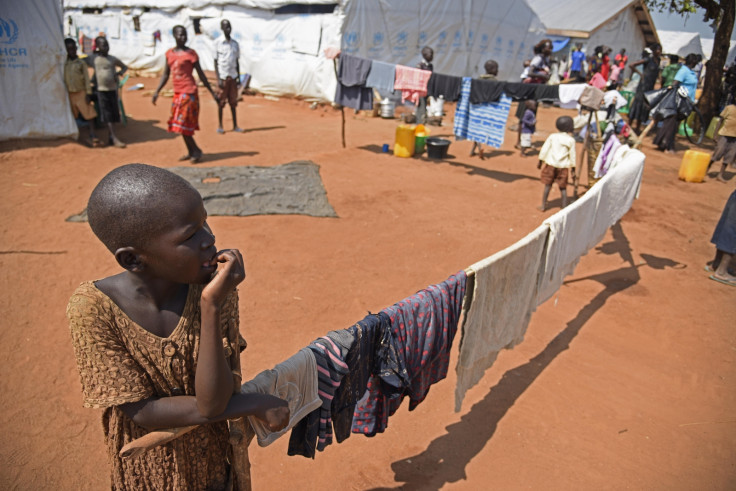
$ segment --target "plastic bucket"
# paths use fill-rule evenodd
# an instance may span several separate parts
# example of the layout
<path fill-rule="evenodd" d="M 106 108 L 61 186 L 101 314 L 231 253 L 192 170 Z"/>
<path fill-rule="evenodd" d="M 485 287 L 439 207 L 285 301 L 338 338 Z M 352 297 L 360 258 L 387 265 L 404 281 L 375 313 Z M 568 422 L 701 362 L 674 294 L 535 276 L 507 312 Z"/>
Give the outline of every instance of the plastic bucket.
<path fill-rule="evenodd" d="M 415 149 L 414 151 L 415 155 L 420 154 L 422 154 L 425 150 L 426 141 L 427 137 L 426 134 L 419 134 L 415 136 Z"/>
<path fill-rule="evenodd" d="M 426 142 L 428 157 L 432 159 L 443 159 L 447 157 L 448 150 L 451 142 L 446 139 L 434 137 L 426 138 Z"/>

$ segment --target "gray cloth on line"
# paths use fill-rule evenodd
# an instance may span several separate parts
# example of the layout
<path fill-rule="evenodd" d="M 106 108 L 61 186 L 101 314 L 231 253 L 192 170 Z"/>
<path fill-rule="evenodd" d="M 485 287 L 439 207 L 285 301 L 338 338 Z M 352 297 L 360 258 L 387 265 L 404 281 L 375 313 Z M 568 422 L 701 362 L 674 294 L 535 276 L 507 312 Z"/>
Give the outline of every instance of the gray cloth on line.
<path fill-rule="evenodd" d="M 389 94 L 394 91 L 395 75 L 395 64 L 373 60 L 371 66 L 370 70 L 365 83 L 366 86 L 377 89 L 382 94 Z"/>
<path fill-rule="evenodd" d="M 474 279 L 468 279 L 467 293 L 458 360 L 456 368 L 457 378 L 455 393 L 455 412 L 460 411 L 466 391 L 479 382 L 486 370 L 492 366 L 500 350 L 512 348 L 523 340 L 530 318 L 536 307 L 538 277 L 549 228 L 545 225 L 541 225 L 527 236 L 511 246 L 469 267 L 475 272 Z"/>
<path fill-rule="evenodd" d="M 308 348 L 303 348 L 293 356 L 271 369 L 261 372 L 253 379 L 241 385 L 241 393 L 255 393 L 268 394 L 278 397 L 287 401 L 290 411 L 290 417 L 288 425 L 283 429 L 277 432 L 272 432 L 264 422 L 252 416 L 247 417 L 257 436 L 259 446 L 263 447 L 267 446 L 287 432 L 306 415 L 321 406 L 322 402 L 318 394 L 317 369 L 313 352 Z"/>

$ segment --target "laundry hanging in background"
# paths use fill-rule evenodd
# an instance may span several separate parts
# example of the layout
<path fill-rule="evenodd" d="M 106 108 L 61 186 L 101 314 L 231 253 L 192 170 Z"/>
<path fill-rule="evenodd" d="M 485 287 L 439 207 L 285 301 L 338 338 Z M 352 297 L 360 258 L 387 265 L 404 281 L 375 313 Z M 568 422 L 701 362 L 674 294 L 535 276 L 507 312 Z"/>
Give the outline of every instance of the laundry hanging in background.
<path fill-rule="evenodd" d="M 601 178 L 607 173 L 616 151 L 621 146 L 620 142 L 616 136 L 612 135 L 601 149 L 597 157 L 593 168 L 594 176 L 597 179 Z"/>
<path fill-rule="evenodd" d="M 314 356 L 309 348 L 303 348 L 293 356 L 277 365 L 273 369 L 262 371 L 255 378 L 241 385 L 241 393 L 256 393 L 273 395 L 287 401 L 290 412 L 289 423 L 285 428 L 277 432 L 272 432 L 266 423 L 252 416 L 247 417 L 256 434 L 259 446 L 265 447 L 287 432 L 303 418 L 321 405 L 322 401 L 318 395 L 317 369 Z"/>
<path fill-rule="evenodd" d="M 349 329 L 338 331 L 330 331 L 327 335 L 339 349 L 339 353 L 334 349 L 327 350 L 332 359 L 325 358 L 324 351 L 315 356 L 319 370 L 324 382 L 335 381 L 339 383 L 335 389 L 329 388 L 319 394 L 323 402 L 321 407 L 311 413 L 293 428 L 289 443 L 287 455 L 301 455 L 313 459 L 317 450 L 323 451 L 332 441 L 327 434 L 334 435 L 337 442 L 341 442 L 350 436 L 354 411 L 356 405 L 366 392 L 368 381 L 375 370 L 377 353 L 391 340 L 390 320 L 386 314 L 370 314 Z M 320 342 L 324 345 L 324 337 L 314 343 Z M 331 420 L 332 428 L 328 428 Z"/>
<path fill-rule="evenodd" d="M 455 411 L 459 413 L 466 391 L 478 383 L 495 361 L 498 354 L 502 349 L 511 349 L 523 340 L 530 318 L 536 307 L 538 279 L 549 227 L 542 224 L 527 236 L 505 249 L 469 267 L 474 274 L 469 276 L 461 332 L 458 361 L 456 366 L 457 378 L 455 393 Z"/>
<path fill-rule="evenodd" d="M 371 68 L 371 60 L 356 57 L 342 52 L 339 57 L 338 70 L 337 76 L 338 82 L 335 95 L 335 103 L 343 106 L 352 108 L 356 110 L 373 110 L 373 93 L 372 89 L 366 86 L 366 81 Z"/>
<path fill-rule="evenodd" d="M 365 85 L 370 88 L 374 88 L 380 92 L 383 96 L 393 93 L 394 91 L 396 64 L 373 60 Z"/>
<path fill-rule="evenodd" d="M 511 106 L 511 99 L 504 94 L 501 95 L 498 102 L 493 103 L 471 104 L 470 100 L 471 80 L 468 76 L 463 81 L 461 95 L 456 107 L 454 122 L 454 134 L 458 140 L 466 139 L 496 148 L 500 148 L 504 141 L 506 124 Z"/>
<path fill-rule="evenodd" d="M 626 145 L 620 145 L 609 158 L 610 164 L 608 171 L 602 179 L 593 186 L 598 187 L 599 195 L 593 227 L 591 233 L 594 237 L 604 235 L 606 230 L 620 220 L 631 207 L 634 199 L 638 196 L 644 167 L 645 155 L 638 150 L 631 149 Z M 623 156 L 619 160 L 615 159 L 618 156 Z"/>
<path fill-rule="evenodd" d="M 427 96 L 427 85 L 432 72 L 404 66 L 400 65 L 396 65 L 396 75 L 394 87 L 395 90 L 400 90 L 402 94 L 402 102 L 408 100 L 414 104 L 418 104 L 419 98 Z"/>
<path fill-rule="evenodd" d="M 436 99 L 442 96 L 444 100 L 453 102 L 458 100 L 460 96 L 462 83 L 462 78 L 457 76 L 447 75 L 432 72 L 428 82 L 427 95 Z"/>
<path fill-rule="evenodd" d="M 486 102 L 497 102 L 504 93 L 505 82 L 493 80 L 481 79 L 471 79 L 470 94 L 470 104 L 478 104 Z"/>
<path fill-rule="evenodd" d="M 537 306 L 553 296 L 561 286 L 565 276 L 572 274 L 576 265 L 584 254 L 602 239 L 602 235 L 594 232 L 594 224 L 600 188 L 594 184 L 583 196 L 545 220 L 543 224 L 548 225 L 550 230 L 545 253 L 545 262 L 540 274 L 540 282 L 537 302 Z"/>
<path fill-rule="evenodd" d="M 465 290 L 466 276 L 465 271 L 460 271 L 439 284 L 430 286 L 382 311 L 390 318 L 392 335 L 397 351 L 398 359 L 394 360 L 381 353 L 377 354 L 379 372 L 370 379 L 367 392 L 355 409 L 352 432 L 372 436 L 385 430 L 390 416 L 398 409 L 403 399 L 408 396 L 410 400 L 409 411 L 413 409 L 424 400 L 432 384 L 446 377 L 451 347 L 457 328 Z"/>

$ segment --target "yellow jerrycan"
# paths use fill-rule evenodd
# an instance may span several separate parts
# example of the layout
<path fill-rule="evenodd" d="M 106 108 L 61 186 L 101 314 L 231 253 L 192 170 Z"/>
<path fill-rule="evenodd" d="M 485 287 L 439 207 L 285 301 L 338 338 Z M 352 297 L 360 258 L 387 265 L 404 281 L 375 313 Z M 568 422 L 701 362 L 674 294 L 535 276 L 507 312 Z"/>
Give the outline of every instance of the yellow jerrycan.
<path fill-rule="evenodd" d="M 414 156 L 415 144 L 415 125 L 402 125 L 397 126 L 396 132 L 396 136 L 394 148 L 394 155 L 398 157 L 402 157 L 406 158 Z"/>
<path fill-rule="evenodd" d="M 678 175 L 679 179 L 689 182 L 703 182 L 710 159 L 710 154 L 703 152 L 692 150 L 687 150 L 684 154 Z"/>

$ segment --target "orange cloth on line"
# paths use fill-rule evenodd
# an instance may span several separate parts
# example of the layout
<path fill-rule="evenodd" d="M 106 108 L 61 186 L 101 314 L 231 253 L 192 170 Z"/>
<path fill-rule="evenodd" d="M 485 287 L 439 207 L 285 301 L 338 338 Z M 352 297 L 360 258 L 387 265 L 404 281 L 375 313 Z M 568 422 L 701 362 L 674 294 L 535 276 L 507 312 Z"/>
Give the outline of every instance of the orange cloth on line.
<path fill-rule="evenodd" d="M 419 97 L 425 97 L 427 94 L 427 84 L 432 72 L 427 70 L 422 70 L 400 65 L 396 65 L 396 70 L 394 88 L 396 90 L 401 90 L 402 96 L 402 102 L 409 100 L 415 104 L 419 102 Z"/>

